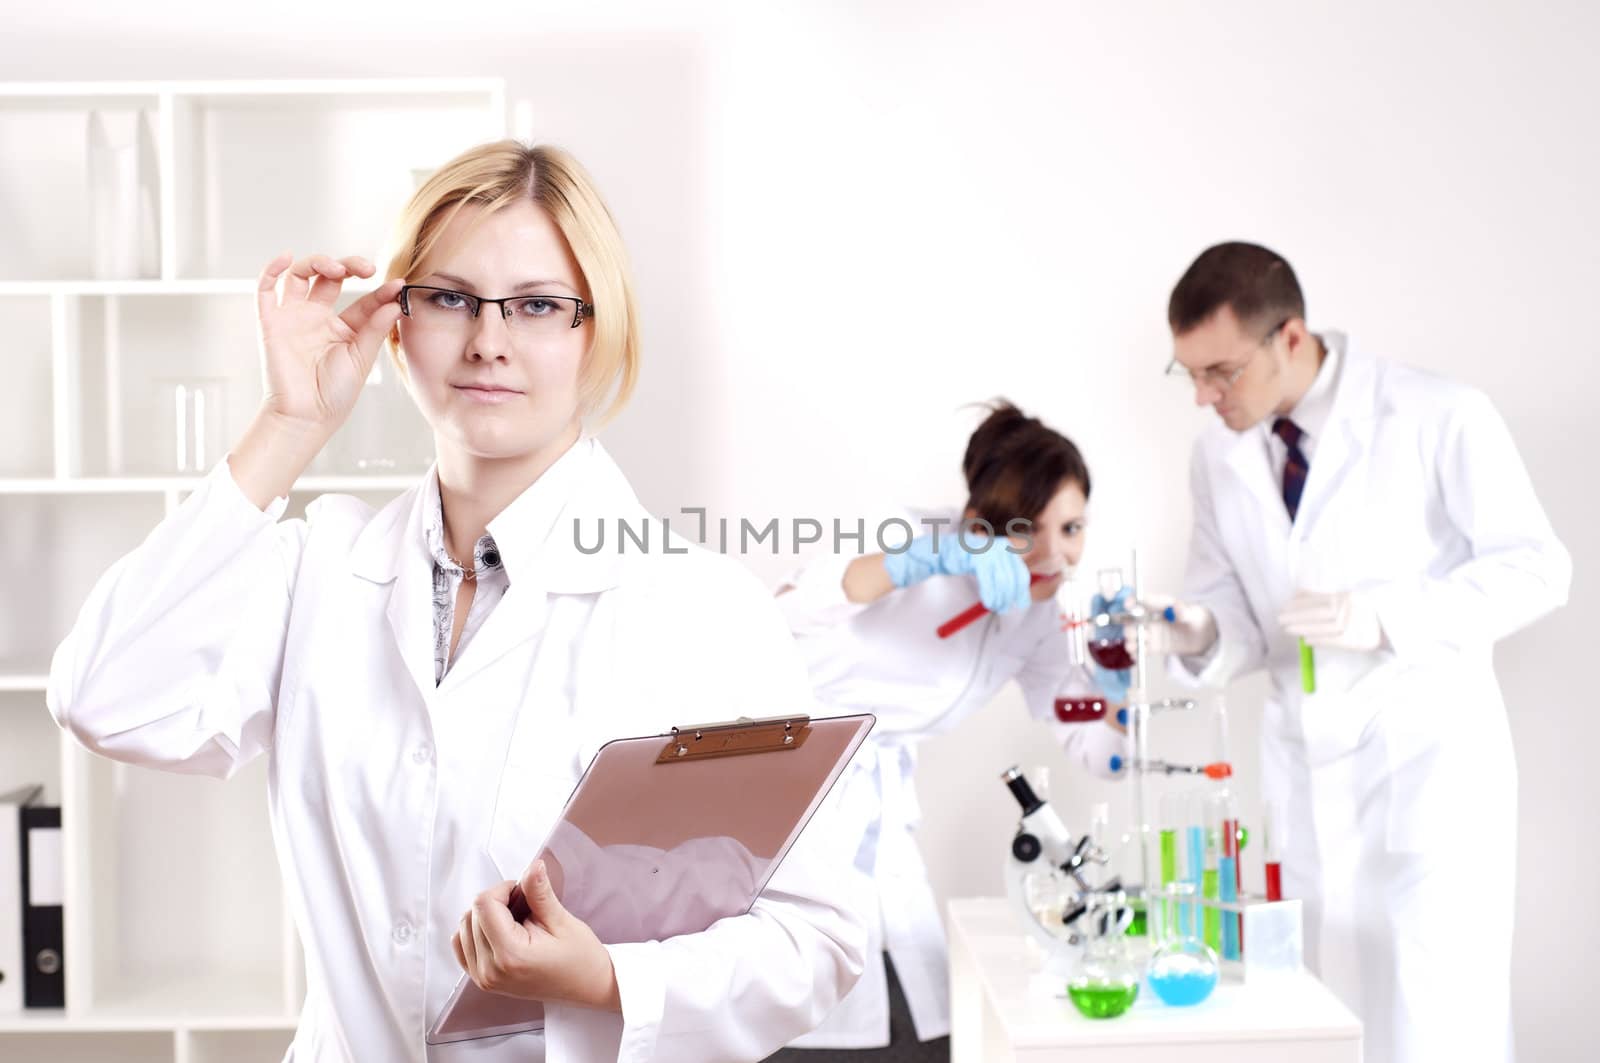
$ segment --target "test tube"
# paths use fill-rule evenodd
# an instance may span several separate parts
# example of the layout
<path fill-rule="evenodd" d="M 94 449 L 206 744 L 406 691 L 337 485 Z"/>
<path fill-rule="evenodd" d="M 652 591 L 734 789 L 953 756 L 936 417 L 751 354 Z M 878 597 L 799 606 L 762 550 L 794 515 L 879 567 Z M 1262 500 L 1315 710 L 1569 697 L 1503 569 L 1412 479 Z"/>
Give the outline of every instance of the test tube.
<path fill-rule="evenodd" d="M 1210 820 L 1216 826 L 1221 847 L 1218 862 L 1218 896 L 1221 901 L 1232 902 L 1238 899 L 1239 879 L 1238 823 L 1231 796 L 1225 788 L 1212 796 Z M 1224 959 L 1235 960 L 1240 958 L 1241 950 L 1238 913 L 1225 910 L 1221 912 L 1221 954 Z"/>
<path fill-rule="evenodd" d="M 1162 795 L 1160 802 L 1161 824 L 1159 835 L 1160 869 L 1160 883 L 1162 887 L 1170 887 L 1179 878 L 1178 839 L 1186 819 L 1184 794 L 1177 791 L 1168 791 Z M 1171 929 L 1175 921 L 1180 923 L 1187 918 L 1187 912 L 1178 912 L 1171 900 L 1162 903 L 1165 925 Z"/>
<path fill-rule="evenodd" d="M 1263 805 L 1263 835 L 1265 882 L 1265 895 L 1269 902 L 1282 900 L 1280 836 L 1281 828 L 1281 812 L 1276 802 L 1269 800 Z"/>
<path fill-rule="evenodd" d="M 1201 867 L 1201 896 L 1205 899 L 1214 900 L 1219 899 L 1219 866 L 1220 826 L 1216 821 L 1208 819 L 1203 828 L 1204 844 Z M 1221 910 L 1211 906 L 1204 906 L 1202 923 L 1203 939 L 1214 950 L 1220 951 L 1222 945 Z"/>
<path fill-rule="evenodd" d="M 1186 880 L 1194 886 L 1190 893 L 1195 896 L 1215 896 L 1215 879 L 1211 893 L 1204 892 L 1204 873 L 1206 866 L 1206 846 L 1201 791 L 1189 791 L 1186 803 L 1184 872 Z M 1203 931 L 1202 913 L 1211 911 L 1191 904 L 1189 914 L 1190 922 L 1186 933 L 1199 938 Z"/>

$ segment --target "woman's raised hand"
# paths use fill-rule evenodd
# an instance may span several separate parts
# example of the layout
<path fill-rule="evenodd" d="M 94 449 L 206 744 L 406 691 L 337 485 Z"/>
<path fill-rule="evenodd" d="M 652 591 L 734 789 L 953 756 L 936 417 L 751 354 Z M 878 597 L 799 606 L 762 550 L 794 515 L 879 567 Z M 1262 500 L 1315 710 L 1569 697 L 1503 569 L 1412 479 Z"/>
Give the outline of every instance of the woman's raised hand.
<path fill-rule="evenodd" d="M 397 296 L 404 281 L 389 281 L 339 313 L 334 309 L 344 280 L 372 277 L 375 267 L 361 256 L 336 259 L 320 254 L 297 260 L 285 252 L 266 265 L 260 276 L 257 297 L 260 341 L 265 381 L 263 412 L 303 428 L 331 435 L 353 408 L 384 338 L 401 314 Z"/>

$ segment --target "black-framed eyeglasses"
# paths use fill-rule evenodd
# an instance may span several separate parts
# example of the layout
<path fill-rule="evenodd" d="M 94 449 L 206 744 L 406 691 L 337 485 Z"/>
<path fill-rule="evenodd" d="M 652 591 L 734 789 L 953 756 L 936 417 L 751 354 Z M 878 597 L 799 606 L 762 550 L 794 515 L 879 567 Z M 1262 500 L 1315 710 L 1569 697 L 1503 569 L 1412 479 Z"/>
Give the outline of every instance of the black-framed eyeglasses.
<path fill-rule="evenodd" d="M 1292 318 L 1285 318 L 1266 333 L 1253 347 L 1250 354 L 1238 365 L 1231 368 L 1219 365 L 1192 371 L 1179 363 L 1174 356 L 1164 371 L 1165 376 L 1186 380 L 1197 387 L 1204 385 L 1225 392 L 1230 389 L 1259 353 L 1269 345 Z"/>
<path fill-rule="evenodd" d="M 488 298 L 443 288 L 407 284 L 399 290 L 399 301 L 403 314 L 423 326 L 464 329 L 470 327 L 485 304 L 497 305 L 509 327 L 513 332 L 538 334 L 578 327 L 595 312 L 593 305 L 577 297 L 539 294 L 497 298 Z"/>

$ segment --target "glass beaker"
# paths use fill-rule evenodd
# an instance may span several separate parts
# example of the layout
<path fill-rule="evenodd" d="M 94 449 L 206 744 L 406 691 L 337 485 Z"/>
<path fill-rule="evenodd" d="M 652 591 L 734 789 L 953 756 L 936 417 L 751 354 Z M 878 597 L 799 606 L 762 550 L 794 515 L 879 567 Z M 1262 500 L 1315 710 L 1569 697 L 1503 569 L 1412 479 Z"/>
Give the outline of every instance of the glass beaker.
<path fill-rule="evenodd" d="M 1089 612 L 1081 589 L 1075 583 L 1067 582 L 1057 597 L 1062 606 L 1061 619 L 1068 632 L 1067 646 L 1068 668 L 1057 689 L 1053 704 L 1056 720 L 1066 723 L 1094 722 L 1104 719 L 1107 708 L 1107 701 L 1088 663 L 1087 638 Z"/>
<path fill-rule="evenodd" d="M 1193 896 L 1193 883 L 1183 880 L 1176 880 L 1165 888 L 1170 898 L 1168 902 L 1152 906 L 1156 924 L 1156 945 L 1147 967 L 1146 978 L 1156 996 L 1170 1006 L 1188 1006 L 1200 1003 L 1212 993 L 1218 981 L 1219 967 L 1215 952 L 1195 935 L 1182 931 L 1185 921 L 1180 913 L 1195 907 L 1181 898 Z"/>
<path fill-rule="evenodd" d="M 1114 1018 L 1126 1012 L 1136 1000 L 1139 990 L 1138 965 L 1132 960 L 1124 935 L 1134 915 L 1124 892 L 1119 890 L 1092 891 L 1083 898 L 1087 908 L 1078 925 L 1087 938 L 1081 963 L 1068 984 L 1068 996 L 1081 1014 L 1092 1019 Z"/>
<path fill-rule="evenodd" d="M 1133 667 L 1134 659 L 1126 644 L 1124 627 L 1120 624 L 1094 625 L 1086 646 L 1090 655 L 1101 667 L 1112 670 L 1124 670 Z M 1098 573 L 1098 600 L 1095 604 L 1108 609 L 1125 588 L 1124 577 L 1120 568 L 1107 568 Z"/>

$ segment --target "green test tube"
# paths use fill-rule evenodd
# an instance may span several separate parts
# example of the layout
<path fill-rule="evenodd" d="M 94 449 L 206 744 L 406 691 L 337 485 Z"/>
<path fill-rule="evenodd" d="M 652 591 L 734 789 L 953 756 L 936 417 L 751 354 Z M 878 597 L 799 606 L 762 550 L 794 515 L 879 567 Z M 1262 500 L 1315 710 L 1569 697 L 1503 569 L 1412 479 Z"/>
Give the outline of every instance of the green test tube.
<path fill-rule="evenodd" d="M 1314 649 L 1303 638 L 1299 640 L 1300 666 L 1303 692 L 1307 694 L 1316 693 Z"/>

